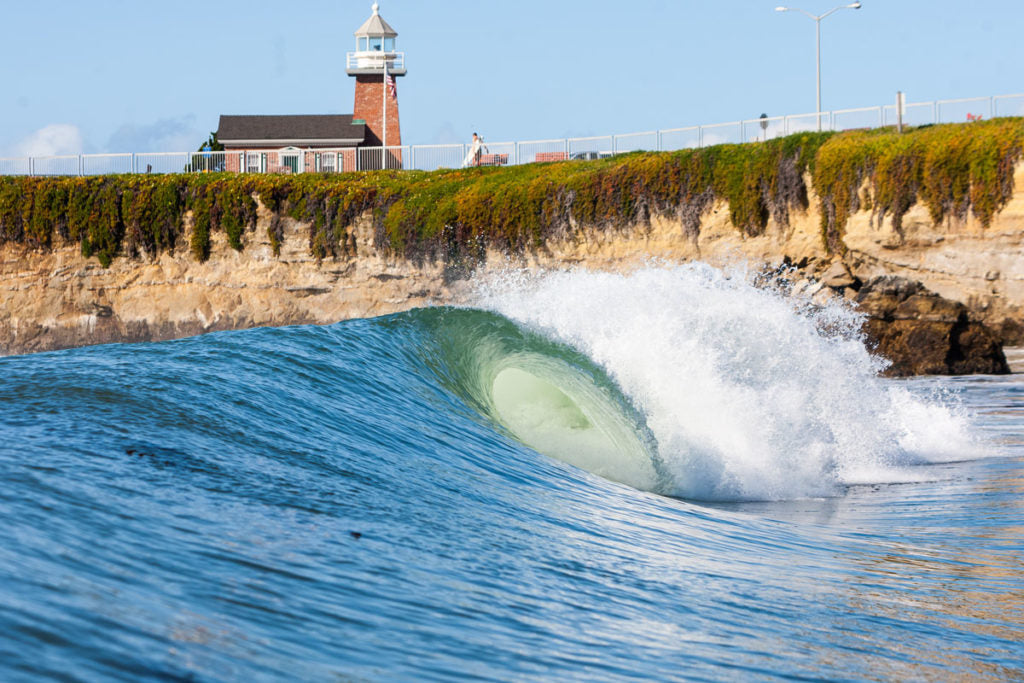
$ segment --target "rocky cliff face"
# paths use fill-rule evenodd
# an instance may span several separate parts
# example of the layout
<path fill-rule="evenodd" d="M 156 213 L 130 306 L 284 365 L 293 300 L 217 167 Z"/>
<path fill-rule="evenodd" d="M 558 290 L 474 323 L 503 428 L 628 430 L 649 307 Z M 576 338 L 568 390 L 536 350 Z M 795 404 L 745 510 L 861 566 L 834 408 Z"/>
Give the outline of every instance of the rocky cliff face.
<path fill-rule="evenodd" d="M 466 301 L 466 283 L 447 277 L 443 263 L 413 264 L 375 250 L 368 220 L 355 227 L 356 256 L 343 260 L 318 262 L 308 254 L 308 227 L 285 218 L 281 253 L 275 257 L 265 229 L 270 215 L 261 207 L 258 228 L 245 234 L 246 249 L 237 253 L 216 233 L 209 261 L 198 263 L 184 249 L 149 260 L 116 259 L 108 269 L 82 256 L 77 245 L 59 245 L 46 253 L 11 244 L 0 245 L 0 353 L 24 353 L 106 342 L 163 340 L 217 330 L 276 325 L 319 323 L 386 314 L 432 303 L 458 303 Z M 892 323 L 895 319 L 967 325 L 958 335 L 976 336 L 983 322 L 1010 343 L 1024 343 L 1024 165 L 1016 169 L 1016 194 L 991 225 L 984 229 L 972 218 L 933 225 L 924 207 L 915 207 L 904 217 L 900 230 L 864 211 L 852 216 L 843 237 L 845 254 L 829 254 L 824 246 L 814 196 L 806 213 L 792 215 L 786 227 L 772 222 L 758 237 L 745 236 L 731 225 L 727 205 L 717 204 L 706 214 L 696 235 L 677 221 L 654 217 L 649 225 L 627 226 L 612 230 L 575 226 L 517 262 L 532 267 L 582 266 L 610 270 L 630 269 L 655 257 L 669 262 L 699 259 L 716 265 L 747 264 L 796 265 L 805 276 L 820 280 L 853 298 L 861 296 L 855 287 L 881 276 L 899 276 L 920 284 L 924 289 L 899 303 L 900 311 L 915 310 L 913 318 L 889 313 L 872 318 Z M 921 300 L 925 289 L 951 301 L 957 310 L 943 310 L 940 321 L 927 319 L 940 314 Z M 486 267 L 505 264 L 505 256 L 490 253 Z M 916 347 L 918 337 L 896 335 L 906 347 Z M 935 372 L 937 365 L 915 365 L 913 372 Z"/>

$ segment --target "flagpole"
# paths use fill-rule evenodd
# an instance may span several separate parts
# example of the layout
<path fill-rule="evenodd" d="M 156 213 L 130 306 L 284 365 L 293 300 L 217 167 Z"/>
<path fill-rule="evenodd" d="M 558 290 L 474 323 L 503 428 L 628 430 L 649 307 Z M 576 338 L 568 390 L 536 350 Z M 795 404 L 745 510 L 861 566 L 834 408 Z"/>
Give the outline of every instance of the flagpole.
<path fill-rule="evenodd" d="M 383 122 L 382 143 L 382 169 L 386 168 L 386 138 L 387 126 L 386 115 L 387 89 L 387 53 L 383 52 L 383 61 L 384 67 L 383 71 L 382 94 L 382 118 Z"/>

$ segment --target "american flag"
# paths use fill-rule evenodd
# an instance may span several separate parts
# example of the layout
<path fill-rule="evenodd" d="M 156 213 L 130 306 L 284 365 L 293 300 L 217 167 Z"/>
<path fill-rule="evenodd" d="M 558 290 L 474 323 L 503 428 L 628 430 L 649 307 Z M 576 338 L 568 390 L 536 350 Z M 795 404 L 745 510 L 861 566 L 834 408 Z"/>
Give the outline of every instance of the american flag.
<path fill-rule="evenodd" d="M 396 83 L 392 75 L 388 73 L 387 78 L 387 87 L 388 93 L 393 99 L 397 100 L 397 88 Z"/>

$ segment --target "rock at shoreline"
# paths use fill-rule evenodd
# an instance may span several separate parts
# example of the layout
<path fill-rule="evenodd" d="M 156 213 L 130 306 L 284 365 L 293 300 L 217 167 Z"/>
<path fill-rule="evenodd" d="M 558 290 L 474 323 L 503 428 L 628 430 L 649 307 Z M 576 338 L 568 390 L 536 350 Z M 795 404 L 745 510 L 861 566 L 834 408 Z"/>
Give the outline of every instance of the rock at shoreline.
<path fill-rule="evenodd" d="M 837 260 L 821 275 L 820 280 L 823 285 L 832 288 L 843 288 L 852 287 L 860 283 L 850 274 L 850 272 L 841 260 Z"/>
<path fill-rule="evenodd" d="M 856 301 L 860 309 L 869 316 L 864 328 L 873 351 L 893 363 L 884 373 L 892 377 L 928 374 L 1008 374 L 1009 370 L 999 337 L 986 325 L 969 319 L 966 307 L 961 303 L 944 298 L 925 288 L 922 284 L 897 276 L 880 276 L 870 280 L 857 292 Z"/>

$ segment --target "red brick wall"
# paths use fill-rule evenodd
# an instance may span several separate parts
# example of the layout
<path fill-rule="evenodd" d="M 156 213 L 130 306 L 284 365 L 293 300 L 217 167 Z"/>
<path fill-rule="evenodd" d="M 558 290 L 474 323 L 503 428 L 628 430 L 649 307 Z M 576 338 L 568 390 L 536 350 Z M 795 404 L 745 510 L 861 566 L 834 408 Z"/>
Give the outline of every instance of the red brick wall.
<path fill-rule="evenodd" d="M 241 168 L 241 159 L 238 151 L 230 148 L 225 148 L 226 155 L 225 156 L 225 163 L 226 161 L 225 170 L 228 172 L 240 172 Z"/>
<path fill-rule="evenodd" d="M 364 146 L 380 146 L 382 142 L 382 96 L 383 76 L 357 75 L 356 80 L 355 97 L 353 113 L 354 118 L 365 120 L 367 128 Z M 398 104 L 396 100 L 388 95 L 386 108 L 387 122 L 387 143 L 388 147 L 401 145 L 401 137 Z"/>

